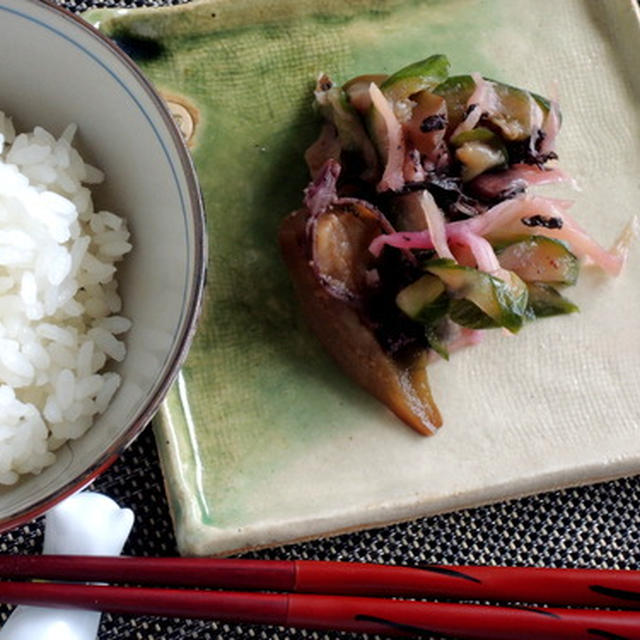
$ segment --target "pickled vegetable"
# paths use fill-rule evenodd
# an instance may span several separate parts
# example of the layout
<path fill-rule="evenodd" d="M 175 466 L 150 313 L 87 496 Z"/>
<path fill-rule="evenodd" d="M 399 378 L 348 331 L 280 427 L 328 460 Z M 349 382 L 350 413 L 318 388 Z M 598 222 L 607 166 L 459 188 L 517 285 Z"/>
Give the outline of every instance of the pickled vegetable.
<path fill-rule="evenodd" d="M 449 306 L 449 299 L 444 282 L 439 278 L 428 274 L 423 276 L 418 280 L 401 290 L 396 297 L 396 305 L 413 320 L 426 324 L 432 324 L 443 317 L 447 313 Z"/>
<path fill-rule="evenodd" d="M 447 78 L 450 66 L 448 59 L 443 55 L 437 54 L 407 66 L 394 73 L 381 84 L 380 88 L 388 99 L 392 101 L 405 100 L 422 90 L 431 89 L 442 83 Z"/>
<path fill-rule="evenodd" d="M 545 236 L 535 235 L 510 244 L 500 249 L 497 253 L 501 266 L 514 272 L 526 282 L 541 282 L 559 286 L 568 286 L 576 283 L 579 272 L 579 263 L 577 257 L 572 253 L 563 242 Z"/>
<path fill-rule="evenodd" d="M 360 75 L 339 86 L 322 74 L 315 89 L 316 107 L 325 120 L 319 137 L 305 155 L 313 179 L 305 192 L 304 208 L 285 219 L 279 234 L 282 250 L 310 325 L 328 351 L 348 375 L 420 433 L 433 434 L 442 422 L 427 381 L 426 364 L 434 353 L 446 359 L 457 349 L 476 344 L 485 330 L 500 328 L 515 333 L 537 319 L 576 312 L 578 308 L 557 290 L 577 283 L 582 258 L 616 276 L 621 270 L 632 233 L 626 230 L 611 251 L 605 250 L 583 230 L 568 212 L 571 202 L 529 194 L 529 186 L 567 181 L 568 177 L 556 164 L 555 140 L 562 121 L 557 103 L 524 89 L 483 77 L 480 73 L 450 76 L 448 59 L 438 53 L 392 73 Z"/>
<path fill-rule="evenodd" d="M 453 299 L 451 305 L 451 317 L 456 323 L 469 328 L 484 328 L 503 327 L 514 333 L 521 329 L 524 322 L 528 299 L 527 287 L 517 275 L 505 270 L 500 273 L 500 278 L 473 268 L 462 266 L 450 260 L 436 260 L 426 265 L 425 269 L 430 273 L 439 277 L 450 292 Z"/>

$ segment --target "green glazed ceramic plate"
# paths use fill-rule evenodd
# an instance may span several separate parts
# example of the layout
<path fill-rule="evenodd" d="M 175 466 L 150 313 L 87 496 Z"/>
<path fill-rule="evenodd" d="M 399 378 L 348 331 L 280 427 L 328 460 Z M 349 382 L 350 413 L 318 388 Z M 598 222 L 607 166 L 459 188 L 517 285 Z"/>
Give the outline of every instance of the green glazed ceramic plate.
<path fill-rule="evenodd" d="M 572 297 L 582 308 L 581 314 L 539 322 L 512 339 L 496 331 L 481 345 L 430 367 L 430 380 L 446 424 L 434 438 L 421 438 L 344 377 L 320 348 L 302 320 L 275 241 L 279 222 L 298 205 L 307 177 L 301 154 L 319 130 L 310 105 L 314 79 L 323 70 L 340 82 L 361 73 L 390 72 L 436 51 L 449 55 L 455 74 L 474 71 L 545 94 L 557 83 L 565 121 L 558 148 L 563 165 L 583 189 L 572 194 L 576 218 L 606 246 L 613 242 L 640 202 L 640 76 L 639 69 L 640 23 L 634 2 L 585 0 L 371 0 L 263 0 L 216 0 L 157 10 L 95 11 L 87 17 L 128 51 L 172 104 L 189 137 L 208 210 L 210 250 L 208 294 L 200 330 L 182 374 L 154 424 L 181 553 L 223 554 L 381 524 L 640 471 L 640 292 L 640 254 L 636 247 L 622 276 L 612 281 L 587 270 Z"/>

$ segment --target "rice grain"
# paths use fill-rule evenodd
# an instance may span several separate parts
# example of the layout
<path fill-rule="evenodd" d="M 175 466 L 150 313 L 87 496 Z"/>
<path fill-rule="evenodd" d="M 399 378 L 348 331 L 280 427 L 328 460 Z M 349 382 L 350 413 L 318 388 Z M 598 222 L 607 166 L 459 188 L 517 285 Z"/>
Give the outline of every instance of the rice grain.
<path fill-rule="evenodd" d="M 117 288 L 115 265 L 132 247 L 125 220 L 113 212 L 95 210 L 90 189 L 86 185 L 101 183 L 105 176 L 100 169 L 86 164 L 72 144 L 77 126 L 69 125 L 59 138 L 40 127 L 17 134 L 10 118 L 0 111 L 0 484 L 14 484 L 22 474 L 38 473 L 56 459 L 53 452 L 69 439 L 79 437 L 89 428 L 97 415 L 105 411 L 121 383 L 118 373 L 104 369 L 113 361 L 123 361 L 127 351 L 121 336 L 129 330 L 131 322 L 120 315 L 122 304 Z"/>

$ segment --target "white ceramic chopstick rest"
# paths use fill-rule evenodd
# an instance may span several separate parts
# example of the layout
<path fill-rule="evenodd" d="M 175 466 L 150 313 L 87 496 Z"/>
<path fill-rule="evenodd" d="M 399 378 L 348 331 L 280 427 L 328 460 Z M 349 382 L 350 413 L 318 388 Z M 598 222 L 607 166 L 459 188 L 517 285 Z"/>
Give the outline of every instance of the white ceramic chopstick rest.
<path fill-rule="evenodd" d="M 132 510 L 121 508 L 109 497 L 94 492 L 83 492 L 70 497 L 48 512 L 45 519 L 44 554 L 95 555 L 119 555 L 132 528 L 134 517 Z M 78 610 L 54 609 L 18 605 L 0 631 L 0 640 L 96 640 L 101 613 Z"/>

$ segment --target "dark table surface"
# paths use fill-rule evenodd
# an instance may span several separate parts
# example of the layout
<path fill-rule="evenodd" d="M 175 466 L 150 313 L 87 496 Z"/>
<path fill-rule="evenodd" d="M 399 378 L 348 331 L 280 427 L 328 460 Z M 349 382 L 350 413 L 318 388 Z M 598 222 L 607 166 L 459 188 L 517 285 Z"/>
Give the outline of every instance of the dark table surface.
<path fill-rule="evenodd" d="M 550 493 L 368 531 L 253 553 L 246 556 L 269 559 L 312 559 L 361 561 L 402 564 L 433 563 L 460 564 L 491 564 L 640 569 L 640 476 L 591 486 Z M 135 526 L 123 553 L 140 556 L 168 556 L 177 554 L 171 520 L 165 496 L 152 429 L 148 428 L 114 465 L 95 482 L 92 488 L 108 495 L 135 512 Z M 98 640 L 201 640 L 253 638 L 271 640 L 362 638 L 367 636 L 343 633 L 304 632 L 279 628 L 220 624 L 203 621 L 103 615 Z M 43 535 L 43 520 L 39 519 L 0 536 L 0 553 L 40 553 Z M 59 4 L 77 13 L 95 7 L 128 7 L 177 5 L 190 0 L 57 0 Z M 0 621 L 4 621 L 11 609 L 0 606 Z"/>

